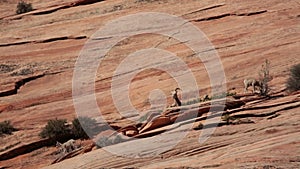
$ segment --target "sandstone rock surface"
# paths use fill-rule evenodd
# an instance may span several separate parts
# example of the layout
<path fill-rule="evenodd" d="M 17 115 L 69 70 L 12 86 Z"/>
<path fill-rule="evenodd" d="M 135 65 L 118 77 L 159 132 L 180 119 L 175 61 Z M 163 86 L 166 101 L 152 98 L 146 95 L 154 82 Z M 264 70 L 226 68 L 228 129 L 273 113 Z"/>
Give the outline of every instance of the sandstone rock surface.
<path fill-rule="evenodd" d="M 198 143 L 199 136 L 203 130 L 188 130 L 188 135 L 182 140 L 176 140 L 177 136 L 186 131 L 190 123 L 183 122 L 173 126 L 167 126 L 145 132 L 150 137 L 133 140 L 107 147 L 129 157 L 122 157 L 110 153 L 104 149 L 99 149 L 50 165 L 57 158 L 54 147 L 44 147 L 27 151 L 15 157 L 0 161 L 0 168 L 99 168 L 103 167 L 114 168 L 136 167 L 141 168 L 178 168 L 182 167 L 205 168 L 300 168 L 300 139 L 299 135 L 300 119 L 299 94 L 287 95 L 284 91 L 289 68 L 300 61 L 300 38 L 299 15 L 300 3 L 296 0 L 285 1 L 275 0 L 266 1 L 208 0 L 201 1 L 193 0 L 160 0 L 156 1 L 148 0 L 108 0 L 104 1 L 82 0 L 55 0 L 49 1 L 27 0 L 33 4 L 34 11 L 19 15 L 15 14 L 17 0 L 2 0 L 0 6 L 0 121 L 9 120 L 19 130 L 10 135 L 0 138 L 0 155 L 41 140 L 38 135 L 49 119 L 57 117 L 71 120 L 76 116 L 72 96 L 72 81 L 76 60 L 85 44 L 97 30 L 119 17 L 140 12 L 162 12 L 182 17 L 199 28 L 206 35 L 217 51 L 225 72 L 227 89 L 235 88 L 236 93 L 243 93 L 243 78 L 256 75 L 265 59 L 269 59 L 273 78 L 270 84 L 272 93 L 279 97 L 259 100 L 255 97 L 239 110 L 232 110 L 231 115 L 246 121 L 250 119 L 253 123 L 219 126 L 211 137 L 203 144 Z M 154 47 L 175 53 L 187 64 L 195 76 L 202 97 L 210 92 L 209 76 L 204 65 L 214 61 L 210 60 L 200 61 L 183 43 L 171 38 L 152 34 L 143 34 L 121 41 L 111 50 L 99 66 L 95 79 L 96 99 L 105 120 L 113 126 L 124 127 L 135 124 L 132 120 L 139 116 L 130 112 L 124 116 L 120 114 L 114 104 L 111 93 L 111 83 L 114 72 L 127 55 L 141 49 Z M 178 87 L 176 81 L 166 72 L 154 69 L 147 69 L 138 73 L 131 81 L 129 96 L 132 104 L 140 113 L 151 109 L 149 96 L 153 90 L 159 89 L 167 96 L 167 103 L 173 103 L 168 93 Z M 166 146 L 181 141 L 175 147 L 167 151 L 161 151 Z M 160 135 L 170 138 L 165 141 L 159 141 Z M 163 65 L 165 60 L 158 60 L 157 65 Z M 151 62 L 151 57 L 145 58 L 144 63 Z M 161 143 L 146 147 L 146 143 Z M 91 100 L 86 100 L 85 105 L 89 106 Z M 99 39 L 105 43 L 111 39 Z M 129 72 L 123 72 L 122 78 Z M 123 81 L 117 87 L 124 86 Z M 177 72 L 186 75 L 184 71 Z M 96 117 L 100 114 L 91 114 Z M 203 123 L 203 119 L 198 119 Z"/>

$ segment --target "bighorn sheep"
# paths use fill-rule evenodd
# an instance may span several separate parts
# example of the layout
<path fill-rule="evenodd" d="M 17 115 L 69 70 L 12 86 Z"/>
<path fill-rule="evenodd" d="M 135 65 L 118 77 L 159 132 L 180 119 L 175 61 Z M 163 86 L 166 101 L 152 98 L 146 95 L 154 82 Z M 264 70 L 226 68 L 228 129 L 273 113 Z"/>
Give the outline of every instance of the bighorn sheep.
<path fill-rule="evenodd" d="M 177 92 L 182 89 L 178 88 L 177 88 L 172 92 L 172 96 L 174 100 L 174 102 L 171 107 L 174 107 L 181 106 L 181 101 L 179 100 Z"/>
<path fill-rule="evenodd" d="M 256 88 L 255 87 L 263 88 L 262 87 L 262 82 L 253 78 L 247 78 L 249 79 L 245 79 L 244 82 L 244 92 L 245 94 L 248 90 L 248 87 L 252 86 L 253 87 L 253 91 L 252 92 L 254 93 Z"/>
<path fill-rule="evenodd" d="M 66 142 L 62 144 L 57 141 L 56 146 L 59 150 L 60 154 L 62 151 L 64 155 L 65 154 L 71 152 L 76 149 L 75 142 L 75 140 L 71 139 Z"/>

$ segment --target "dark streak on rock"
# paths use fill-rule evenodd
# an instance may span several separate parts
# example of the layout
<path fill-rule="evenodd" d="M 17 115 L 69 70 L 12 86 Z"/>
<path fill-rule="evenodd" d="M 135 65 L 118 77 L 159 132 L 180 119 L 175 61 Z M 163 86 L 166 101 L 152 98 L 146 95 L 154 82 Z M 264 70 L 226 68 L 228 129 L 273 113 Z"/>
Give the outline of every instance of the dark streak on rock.
<path fill-rule="evenodd" d="M 24 154 L 31 152 L 37 149 L 41 148 L 45 146 L 50 146 L 52 140 L 50 139 L 44 139 L 42 140 L 41 140 L 27 144 L 21 146 L 13 149 L 4 153 L 0 154 L 0 161 L 5 160 L 7 160 L 18 156 Z"/>
<path fill-rule="evenodd" d="M 70 37 L 64 36 L 66 37 L 56 37 L 52 38 L 39 41 L 35 41 L 35 43 L 45 43 L 57 41 L 64 40 L 73 39 L 77 39 L 75 40 L 79 39 L 83 39 L 87 37 L 85 36 L 71 37 Z"/>
<path fill-rule="evenodd" d="M 31 15 L 40 15 L 49 14 L 57 11 L 61 9 L 65 9 L 71 7 L 69 6 L 62 6 L 60 7 L 55 8 L 53 9 L 41 11 L 35 12 Z"/>
<path fill-rule="evenodd" d="M 66 9 L 69 8 L 83 5 L 87 5 L 95 3 L 105 1 L 103 0 L 77 0 L 77 1 L 70 3 L 65 3 L 64 5 L 48 7 L 52 9 L 42 9 L 36 10 L 26 13 L 19 15 L 11 15 L 0 18 L 0 20 L 11 17 L 14 17 L 9 19 L 17 20 L 21 19 L 25 16 L 30 15 L 40 15 L 49 14 L 57 11 L 62 9 Z"/>
<path fill-rule="evenodd" d="M 33 13 L 33 15 L 40 15 L 49 14 L 57 11 L 62 9 L 66 9 L 72 7 L 83 5 L 87 5 L 103 1 L 105 0 L 80 0 L 75 2 L 74 2 L 68 5 L 61 6 L 53 9 L 48 10 L 40 11 Z"/>
<path fill-rule="evenodd" d="M 0 44 L 0 47 L 3 47 L 17 45 L 21 45 L 25 44 L 30 43 L 29 41 L 25 41 L 23 42 L 10 43 L 6 44 Z"/>
<path fill-rule="evenodd" d="M 300 101 L 297 100 L 292 100 L 292 101 L 281 103 L 269 105 L 262 106 L 250 107 L 244 107 L 228 111 L 228 114 L 231 114 L 242 111 L 255 110 L 259 110 L 272 108 L 285 105 L 290 104 L 296 103 Z"/>
<path fill-rule="evenodd" d="M 234 14 L 230 13 L 220 14 L 220 15 L 208 17 L 194 20 L 191 21 L 199 22 L 203 21 L 207 21 L 219 19 L 230 16 L 251 16 L 261 14 L 267 12 L 267 10 L 263 10 L 261 11 L 252 12 L 246 13 L 238 13 L 240 14 L 232 13 Z"/>
<path fill-rule="evenodd" d="M 42 74 L 38 75 L 25 78 L 20 80 L 16 82 L 15 81 L 15 85 L 14 89 L 8 90 L 9 91 L 0 92 L 0 97 L 4 97 L 13 95 L 17 94 L 19 89 L 27 83 L 34 80 L 44 77 L 46 75 L 51 75 L 60 73 L 62 72 L 56 72 L 54 73 L 46 74 Z"/>
<path fill-rule="evenodd" d="M 259 11 L 247 13 L 235 14 L 237 16 L 249 16 L 261 14 L 267 12 L 267 10 L 261 10 L 263 11 Z"/>
<path fill-rule="evenodd" d="M 266 113 L 256 114 L 242 114 L 234 115 L 231 117 L 236 118 L 240 118 L 255 117 L 268 117 L 270 116 L 274 118 L 278 116 L 275 114 L 281 111 L 288 110 L 295 108 L 300 107 L 300 103 L 298 104 L 296 104 L 285 107 L 272 111 Z"/>
<path fill-rule="evenodd" d="M 183 15 L 181 16 L 185 16 L 188 15 L 193 14 L 207 10 L 208 10 L 220 7 L 224 6 L 226 4 L 217 4 L 219 5 L 215 5 L 204 8 L 197 10 L 191 12 Z"/>
<path fill-rule="evenodd" d="M 6 91 L 0 93 L 0 97 L 3 97 L 17 94 L 18 91 L 20 87 L 33 80 L 40 78 L 44 76 L 44 74 L 42 74 L 40 75 L 34 76 L 19 80 L 20 81 L 15 82 L 15 86 L 14 89 L 13 89 Z"/>
<path fill-rule="evenodd" d="M 205 21 L 207 21 L 214 20 L 223 18 L 232 15 L 228 13 L 225 14 L 217 15 L 218 16 L 213 16 L 205 18 L 197 19 L 192 21 L 198 22 Z"/>
<path fill-rule="evenodd" d="M 56 37 L 42 40 L 30 41 L 17 42 L 15 43 L 0 44 L 0 47 L 6 47 L 10 46 L 21 45 L 31 43 L 47 43 L 61 40 L 65 40 L 74 39 L 76 40 L 88 38 L 85 36 L 81 36 L 75 37 L 69 36 L 71 37 L 65 36 L 62 37 Z"/>

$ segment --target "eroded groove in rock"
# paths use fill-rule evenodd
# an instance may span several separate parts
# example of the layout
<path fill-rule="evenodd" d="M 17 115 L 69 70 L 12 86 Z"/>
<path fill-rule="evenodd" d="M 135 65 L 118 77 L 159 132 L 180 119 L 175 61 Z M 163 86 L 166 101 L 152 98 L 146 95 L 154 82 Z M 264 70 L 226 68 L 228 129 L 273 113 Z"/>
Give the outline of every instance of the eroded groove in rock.
<path fill-rule="evenodd" d="M 193 14 L 207 10 L 208 10 L 221 7 L 225 5 L 226 4 L 219 4 L 211 6 L 196 10 L 186 14 L 185 14 L 181 16 L 185 16 L 188 15 Z"/>
<path fill-rule="evenodd" d="M 9 91 L 0 92 L 0 97 L 10 96 L 13 95 L 17 94 L 19 89 L 27 83 L 34 80 L 44 77 L 46 75 L 52 75 L 57 74 L 62 72 L 54 72 L 56 73 L 42 74 L 38 75 L 25 78 L 20 80 L 16 82 L 15 81 L 15 85 L 14 89 L 8 90 Z"/>
<path fill-rule="evenodd" d="M 198 148 L 199 149 L 196 149 L 183 153 L 184 156 L 192 156 L 198 154 L 202 154 L 200 153 L 206 152 L 212 150 L 213 150 L 224 147 L 228 146 L 230 144 L 224 144 L 220 143 L 222 144 L 210 145 L 206 146 Z"/>
<path fill-rule="evenodd" d="M 78 1 L 70 3 L 71 4 L 64 5 L 56 8 L 44 10 L 45 11 L 38 11 L 31 14 L 36 15 L 40 15 L 49 14 L 57 11 L 62 9 L 66 9 L 72 7 L 83 5 L 87 5 L 103 1 L 105 0 L 78 0 Z"/>
<path fill-rule="evenodd" d="M 87 36 L 83 36 L 85 35 L 81 36 L 77 36 L 75 37 L 69 36 L 55 37 L 47 39 L 42 40 L 26 41 L 13 43 L 1 44 L 0 43 L 0 47 L 7 47 L 11 46 L 20 45 L 32 43 L 47 43 L 56 41 L 67 40 L 72 40 L 70 39 L 78 40 L 87 38 Z"/>
<path fill-rule="evenodd" d="M 267 10 L 263 10 L 261 11 L 251 12 L 247 13 L 235 14 L 237 16 L 249 16 L 261 14 L 267 12 Z"/>
<path fill-rule="evenodd" d="M 48 7 L 45 9 L 38 9 L 27 13 L 16 15 L 11 15 L 0 18 L 0 20 L 5 19 L 10 19 L 17 20 L 21 19 L 25 16 L 30 15 L 41 15 L 50 14 L 62 9 L 66 9 L 69 8 L 83 5 L 87 5 L 95 3 L 105 1 L 103 0 L 77 0 L 77 1 L 69 3 L 65 3 L 61 5 L 57 6 L 52 6 Z"/>
<path fill-rule="evenodd" d="M 59 10 L 69 8 L 69 6 L 61 6 L 56 8 L 50 9 L 39 11 L 32 13 L 32 15 L 39 15 L 50 14 Z"/>
<path fill-rule="evenodd" d="M 43 147 L 51 145 L 51 140 L 49 139 L 44 139 L 42 140 L 41 140 L 24 145 L 21 146 L 8 151 L 4 153 L 0 154 L 0 161 L 5 160 L 7 160 L 18 156 L 24 154 L 28 153 Z"/>
<path fill-rule="evenodd" d="M 266 10 L 262 10 L 260 11 L 251 12 L 245 13 L 239 13 L 241 14 L 235 13 L 226 13 L 215 16 L 208 17 L 199 19 L 192 20 L 192 21 L 199 22 L 204 21 L 208 21 L 220 19 L 230 16 L 251 16 L 265 13 L 268 11 Z"/>
<path fill-rule="evenodd" d="M 65 36 L 63 37 L 56 37 L 43 40 L 39 41 L 33 41 L 36 43 L 47 43 L 57 41 L 63 40 L 76 39 L 74 40 L 79 39 L 84 39 L 88 37 L 84 36 L 73 37 L 69 36 Z"/>
<path fill-rule="evenodd" d="M 231 114 L 232 114 L 237 112 L 251 110 L 270 109 L 268 108 L 276 107 L 289 104 L 295 103 L 300 101 L 300 100 L 293 100 L 291 101 L 280 103 L 269 105 L 262 106 L 250 107 L 244 107 L 231 110 L 226 113 Z"/>
<path fill-rule="evenodd" d="M 271 111 L 266 113 L 254 114 L 249 114 L 251 113 L 246 114 L 242 114 L 234 115 L 231 117 L 236 118 L 241 118 L 256 117 L 265 117 L 272 116 L 281 111 L 287 110 L 295 108 L 300 107 L 300 103 L 296 103 L 298 104 L 291 104 L 288 106 L 281 108 L 280 108 L 276 110 Z"/>
<path fill-rule="evenodd" d="M 15 86 L 14 89 L 6 91 L 0 93 L 0 97 L 3 97 L 12 95 L 17 94 L 18 91 L 20 87 L 33 80 L 35 80 L 44 76 L 44 74 L 42 74 L 40 75 L 34 76 L 19 80 L 20 81 L 15 82 Z"/>
<path fill-rule="evenodd" d="M 206 21 L 214 20 L 223 18 L 232 15 L 229 13 L 225 13 L 227 14 L 216 15 L 218 16 L 213 16 L 205 18 L 193 20 L 193 21 L 197 22 Z"/>
<path fill-rule="evenodd" d="M 25 41 L 21 42 L 12 43 L 4 44 L 0 44 L 0 47 L 4 47 L 17 45 L 21 45 L 31 43 L 30 41 Z"/>

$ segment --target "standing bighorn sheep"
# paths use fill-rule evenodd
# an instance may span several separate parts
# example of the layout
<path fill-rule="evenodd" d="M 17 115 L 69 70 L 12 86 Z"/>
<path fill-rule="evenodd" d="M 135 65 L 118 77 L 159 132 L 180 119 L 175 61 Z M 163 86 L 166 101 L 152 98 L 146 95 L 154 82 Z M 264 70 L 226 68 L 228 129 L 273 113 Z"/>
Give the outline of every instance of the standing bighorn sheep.
<path fill-rule="evenodd" d="M 245 94 L 248 90 L 248 87 L 252 86 L 253 87 L 253 91 L 252 92 L 254 93 L 256 89 L 256 87 L 262 88 L 262 82 L 253 78 L 247 78 L 249 79 L 245 79 L 244 82 L 244 92 Z"/>
<path fill-rule="evenodd" d="M 178 97 L 178 91 L 182 89 L 179 88 L 177 88 L 172 92 L 172 96 L 174 100 L 174 102 L 171 107 L 176 107 L 181 106 L 181 102 Z"/>
<path fill-rule="evenodd" d="M 64 154 L 71 152 L 76 149 L 75 142 L 75 140 L 71 139 L 66 142 L 62 144 L 58 142 L 56 143 L 56 147 L 58 148 L 60 153 L 62 152 Z"/>

